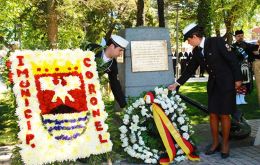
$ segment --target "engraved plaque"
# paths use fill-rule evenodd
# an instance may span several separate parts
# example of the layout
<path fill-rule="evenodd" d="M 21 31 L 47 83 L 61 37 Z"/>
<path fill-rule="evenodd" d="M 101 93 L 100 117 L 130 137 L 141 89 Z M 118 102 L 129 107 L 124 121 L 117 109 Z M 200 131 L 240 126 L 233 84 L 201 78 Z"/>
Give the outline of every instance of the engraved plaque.
<path fill-rule="evenodd" d="M 168 70 L 168 60 L 167 45 L 167 41 L 165 40 L 151 40 L 149 41 L 131 41 L 131 47 L 132 67 L 132 72 L 136 72 L 153 71 L 157 71 Z"/>
<path fill-rule="evenodd" d="M 122 54 L 118 57 L 116 59 L 118 63 L 124 63 L 124 53 L 120 53 Z"/>

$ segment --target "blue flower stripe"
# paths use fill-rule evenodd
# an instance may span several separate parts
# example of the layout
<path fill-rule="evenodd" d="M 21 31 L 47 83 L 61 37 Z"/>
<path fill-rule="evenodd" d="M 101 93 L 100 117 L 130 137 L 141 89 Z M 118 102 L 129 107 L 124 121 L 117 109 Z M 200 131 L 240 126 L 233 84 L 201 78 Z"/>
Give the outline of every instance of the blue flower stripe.
<path fill-rule="evenodd" d="M 76 139 L 79 135 L 80 137 L 80 133 L 77 133 L 71 136 L 64 135 L 56 136 L 55 135 L 55 139 L 60 140 L 69 140 Z"/>
<path fill-rule="evenodd" d="M 55 125 L 60 125 L 64 123 L 75 123 L 81 121 L 86 121 L 88 117 L 89 116 L 86 116 L 82 118 L 78 118 L 77 120 L 75 119 L 67 120 L 69 119 L 60 120 L 54 119 L 56 120 L 47 119 L 43 119 L 43 122 L 44 124 L 55 123 Z"/>
<path fill-rule="evenodd" d="M 86 127 L 81 125 L 78 125 L 74 126 L 56 126 L 48 128 L 48 132 L 50 132 L 50 134 L 53 130 L 57 131 L 62 130 L 68 130 L 79 129 L 84 128 Z"/>

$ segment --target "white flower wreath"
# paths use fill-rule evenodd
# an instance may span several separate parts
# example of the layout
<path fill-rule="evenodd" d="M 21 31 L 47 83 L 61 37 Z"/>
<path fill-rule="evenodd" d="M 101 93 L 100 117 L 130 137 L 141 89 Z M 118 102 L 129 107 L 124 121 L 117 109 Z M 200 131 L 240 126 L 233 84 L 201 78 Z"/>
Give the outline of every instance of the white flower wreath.
<path fill-rule="evenodd" d="M 124 151 L 128 153 L 132 157 L 139 159 L 141 159 L 146 163 L 157 163 L 159 159 L 160 155 L 159 155 L 162 151 L 159 147 L 160 145 L 163 146 L 160 136 L 152 136 L 146 133 L 149 131 L 157 131 L 155 124 L 151 129 L 150 125 L 154 122 L 148 122 L 148 120 L 152 121 L 153 117 L 151 107 L 151 101 L 150 97 L 145 97 L 147 98 L 140 97 L 128 107 L 124 115 L 123 120 L 123 125 L 119 129 L 121 133 L 120 137 Z M 186 108 L 179 95 L 174 91 L 169 91 L 168 89 L 160 87 L 156 87 L 153 92 L 154 96 L 154 102 L 161 106 L 165 113 L 182 137 L 191 142 L 190 136 L 193 134 L 192 127 L 189 123 L 189 118 L 183 112 Z M 175 144 L 176 150 L 176 156 L 174 160 L 178 162 L 186 159 L 185 153 L 182 150 L 177 144 Z M 151 146 L 150 138 L 155 138 L 156 145 Z"/>

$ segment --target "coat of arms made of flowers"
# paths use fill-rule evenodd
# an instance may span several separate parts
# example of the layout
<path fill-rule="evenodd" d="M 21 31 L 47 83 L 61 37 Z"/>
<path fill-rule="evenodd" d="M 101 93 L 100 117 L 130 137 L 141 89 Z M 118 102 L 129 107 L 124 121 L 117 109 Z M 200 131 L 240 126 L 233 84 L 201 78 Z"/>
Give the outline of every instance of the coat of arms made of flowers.
<path fill-rule="evenodd" d="M 17 104 L 16 113 L 18 115 L 20 131 L 18 135 L 22 142 L 20 145 L 22 159 L 25 164 L 41 164 L 66 160 L 74 160 L 87 157 L 93 154 L 101 154 L 112 150 L 112 143 L 110 139 L 110 135 L 107 131 L 108 127 L 105 121 L 108 115 L 104 109 L 104 104 L 102 100 L 98 75 L 96 67 L 95 54 L 90 51 L 83 51 L 78 49 L 76 50 L 62 50 L 34 51 L 26 50 L 12 52 L 9 58 L 11 65 L 10 71 L 11 71 L 13 83 L 13 91 L 15 95 Z"/>

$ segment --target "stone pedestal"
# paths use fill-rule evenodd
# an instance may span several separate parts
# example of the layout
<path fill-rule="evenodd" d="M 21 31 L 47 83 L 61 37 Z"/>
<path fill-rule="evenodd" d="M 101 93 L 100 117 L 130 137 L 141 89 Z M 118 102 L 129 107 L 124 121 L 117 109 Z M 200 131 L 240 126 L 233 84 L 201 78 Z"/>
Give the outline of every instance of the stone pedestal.
<path fill-rule="evenodd" d="M 170 37 L 168 29 L 164 28 L 146 27 L 139 27 L 137 28 L 131 28 L 123 30 L 118 34 L 120 35 L 130 42 L 125 51 L 123 59 L 123 63 L 118 63 L 119 77 L 123 89 L 126 97 L 130 96 L 133 97 L 138 96 L 144 91 L 153 90 L 156 86 L 161 85 L 167 86 L 174 82 L 172 58 L 171 46 L 170 41 Z M 167 45 L 167 55 L 169 59 L 165 58 L 167 62 L 168 68 L 167 70 L 143 71 L 133 72 L 132 55 L 134 49 L 133 45 L 136 45 L 135 41 L 157 41 L 159 42 L 164 41 Z M 137 65 L 143 65 L 139 60 Z M 158 56 L 162 56 L 159 53 Z M 155 63 L 150 65 L 156 65 Z M 140 48 L 141 43 L 138 47 Z M 158 57 L 153 55 L 153 57 Z"/>
<path fill-rule="evenodd" d="M 260 145 L 260 127 L 258 127 L 258 129 L 254 143 L 255 147 L 257 145 Z"/>

